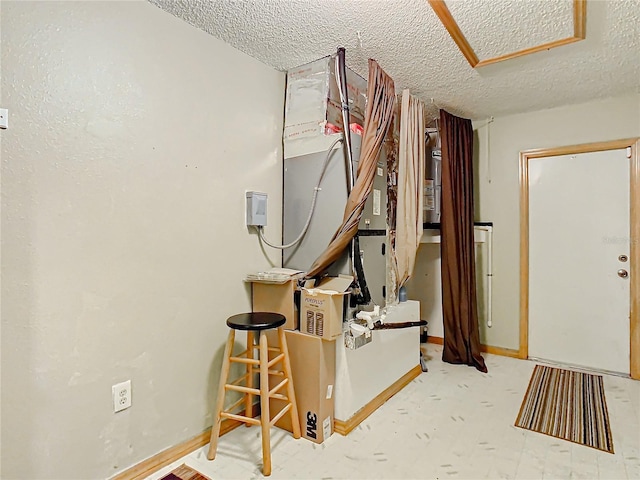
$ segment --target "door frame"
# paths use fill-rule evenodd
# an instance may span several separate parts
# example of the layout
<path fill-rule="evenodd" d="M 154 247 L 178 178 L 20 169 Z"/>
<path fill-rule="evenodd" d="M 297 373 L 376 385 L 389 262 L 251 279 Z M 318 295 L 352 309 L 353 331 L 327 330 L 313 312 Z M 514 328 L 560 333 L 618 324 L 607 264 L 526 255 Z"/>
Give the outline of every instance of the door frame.
<path fill-rule="evenodd" d="M 636 379 L 640 379 L 640 277 L 640 218 L 640 138 L 626 139 L 575 145 L 552 148 L 524 150 L 520 152 L 519 176 L 520 182 L 520 312 L 519 357 L 524 359 L 528 358 L 529 309 L 529 160 L 538 158 L 596 152 L 631 148 L 630 167 L 630 235 L 631 239 L 629 264 L 630 276 L 630 377 Z"/>

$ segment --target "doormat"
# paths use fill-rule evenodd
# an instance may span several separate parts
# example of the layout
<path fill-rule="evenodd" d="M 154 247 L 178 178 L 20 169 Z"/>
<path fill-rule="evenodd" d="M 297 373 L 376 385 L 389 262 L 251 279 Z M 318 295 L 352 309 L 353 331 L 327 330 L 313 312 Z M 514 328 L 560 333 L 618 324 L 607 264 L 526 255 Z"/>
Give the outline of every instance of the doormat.
<path fill-rule="evenodd" d="M 175 469 L 171 472 L 165 476 L 159 480 L 212 480 L 193 469 L 184 464 Z"/>
<path fill-rule="evenodd" d="M 540 365 L 536 365 L 518 415 L 515 426 L 587 446 L 613 454 L 613 444 L 603 385 L 603 376 L 594 375 Z"/>

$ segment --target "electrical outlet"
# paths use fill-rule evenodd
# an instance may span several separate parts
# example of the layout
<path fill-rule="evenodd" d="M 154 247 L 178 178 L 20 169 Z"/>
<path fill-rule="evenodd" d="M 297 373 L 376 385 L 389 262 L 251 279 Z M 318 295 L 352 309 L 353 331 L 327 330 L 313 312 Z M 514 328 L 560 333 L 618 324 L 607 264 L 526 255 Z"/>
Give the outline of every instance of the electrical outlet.
<path fill-rule="evenodd" d="M 0 108 L 0 129 L 7 129 L 8 127 L 8 109 Z"/>
<path fill-rule="evenodd" d="M 113 403 L 114 409 L 114 413 L 121 411 L 130 407 L 132 403 L 131 394 L 131 380 L 126 381 L 112 386 Z"/>

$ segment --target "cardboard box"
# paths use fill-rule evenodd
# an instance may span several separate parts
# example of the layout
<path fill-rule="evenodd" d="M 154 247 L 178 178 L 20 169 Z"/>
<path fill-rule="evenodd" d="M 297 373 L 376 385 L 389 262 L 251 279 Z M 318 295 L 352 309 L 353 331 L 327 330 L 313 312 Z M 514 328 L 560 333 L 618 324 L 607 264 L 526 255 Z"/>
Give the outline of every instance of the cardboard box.
<path fill-rule="evenodd" d="M 322 444 L 333 432 L 334 410 L 334 399 L 333 392 L 335 380 L 336 341 L 328 341 L 316 336 L 307 335 L 298 331 L 285 331 L 289 353 L 300 424 L 301 436 L 315 443 Z M 284 400 L 270 399 L 270 415 L 272 419 L 286 404 Z M 292 433 L 291 419 L 289 414 L 285 414 L 275 425 Z M 268 331 L 269 345 L 277 346 L 277 332 Z M 270 388 L 273 388 L 283 378 L 275 376 L 270 378 Z"/>
<path fill-rule="evenodd" d="M 298 314 L 298 310 L 295 304 L 295 280 L 290 280 L 283 284 L 252 282 L 252 310 L 255 312 L 261 311 L 279 313 L 285 316 L 287 320 L 283 328 L 289 330 L 297 330 L 299 325 Z"/>
<path fill-rule="evenodd" d="M 286 317 L 285 329 L 293 330 L 298 329 L 298 303 L 295 298 L 297 282 L 298 278 L 304 273 L 299 271 L 285 268 L 273 268 L 265 272 L 260 272 L 246 276 L 245 281 L 252 283 L 252 312 L 269 312 L 280 313 Z"/>
<path fill-rule="evenodd" d="M 319 336 L 325 339 L 335 339 L 341 335 L 345 304 L 344 300 L 348 293 L 348 289 L 353 281 L 353 276 L 342 275 L 323 279 L 318 285 L 311 288 L 302 288 L 300 311 L 300 330 L 308 334 Z"/>

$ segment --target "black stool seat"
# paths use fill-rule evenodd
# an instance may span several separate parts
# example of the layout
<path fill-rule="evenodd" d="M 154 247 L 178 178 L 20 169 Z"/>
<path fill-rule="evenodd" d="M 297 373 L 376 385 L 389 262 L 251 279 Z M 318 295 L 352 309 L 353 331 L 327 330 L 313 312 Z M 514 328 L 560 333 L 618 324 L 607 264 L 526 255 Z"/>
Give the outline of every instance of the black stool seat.
<path fill-rule="evenodd" d="M 277 328 L 285 324 L 286 320 L 285 316 L 281 314 L 268 312 L 252 312 L 239 314 L 229 317 L 226 322 L 229 327 L 236 330 L 255 331 Z"/>

